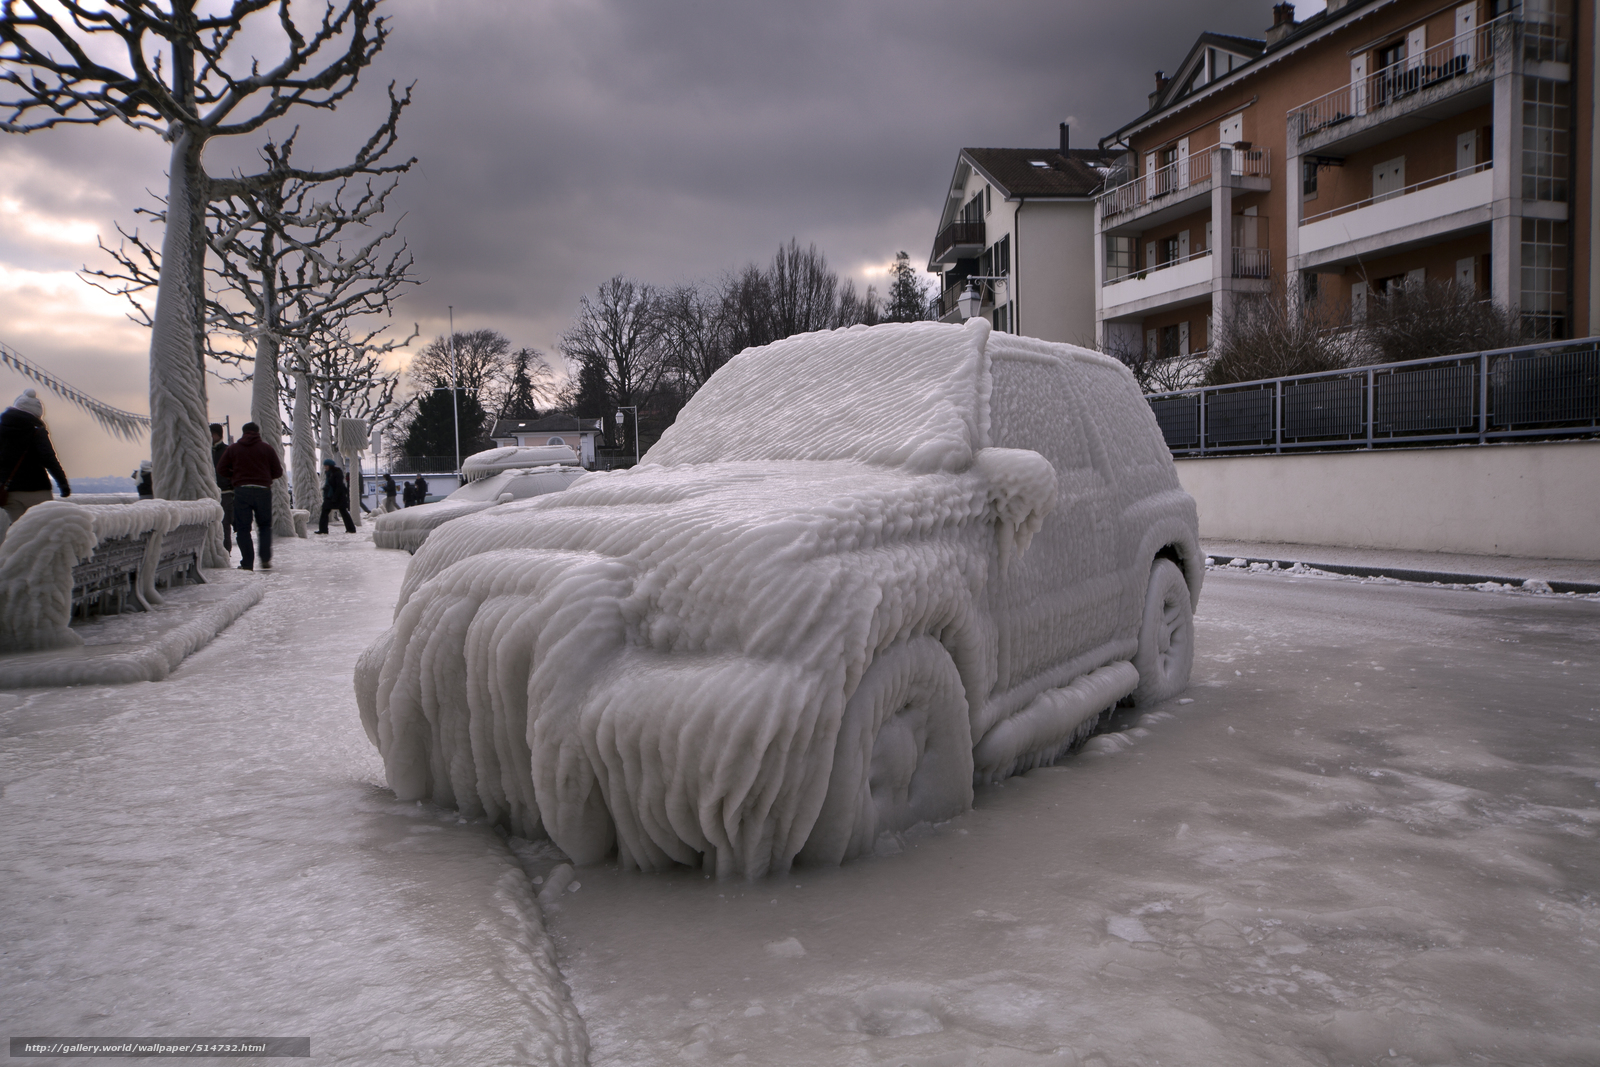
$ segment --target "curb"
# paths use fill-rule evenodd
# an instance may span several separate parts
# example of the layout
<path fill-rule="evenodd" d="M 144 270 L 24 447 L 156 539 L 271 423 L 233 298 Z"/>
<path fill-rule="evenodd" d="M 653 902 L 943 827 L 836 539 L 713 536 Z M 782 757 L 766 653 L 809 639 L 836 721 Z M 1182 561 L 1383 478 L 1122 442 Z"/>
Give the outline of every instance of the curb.
<path fill-rule="evenodd" d="M 1231 560 L 1243 559 L 1247 564 L 1261 563 L 1287 568 L 1299 563 L 1305 567 L 1336 574 L 1360 577 L 1381 577 L 1410 582 L 1462 585 L 1475 585 L 1491 582 L 1520 588 L 1527 579 L 1498 576 L 1420 570 L 1398 567 L 1320 563 L 1309 560 L 1287 560 L 1214 554 L 1206 554 L 1217 568 L 1225 568 Z M 1546 580 L 1551 592 L 1589 595 L 1600 593 L 1600 583 Z"/>

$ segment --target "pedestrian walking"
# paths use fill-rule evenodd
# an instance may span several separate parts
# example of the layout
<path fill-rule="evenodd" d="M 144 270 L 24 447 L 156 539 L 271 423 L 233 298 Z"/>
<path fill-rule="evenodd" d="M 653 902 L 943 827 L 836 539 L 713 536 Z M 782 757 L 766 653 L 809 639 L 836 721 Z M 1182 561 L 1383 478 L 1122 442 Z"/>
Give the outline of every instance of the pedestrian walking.
<path fill-rule="evenodd" d="M 427 500 L 428 483 L 422 475 L 418 474 L 415 481 L 415 502 L 419 505 L 425 504 Z"/>
<path fill-rule="evenodd" d="M 283 476 L 284 471 L 275 449 L 261 438 L 258 424 L 249 421 L 242 428 L 240 438 L 226 447 L 217 462 L 218 475 L 229 479 L 234 497 L 232 517 L 241 557 L 240 570 L 253 570 L 256 554 L 251 535 L 251 522 L 253 517 L 258 534 L 262 569 L 270 571 L 272 554 L 271 535 L 272 528 L 271 481 Z"/>
<path fill-rule="evenodd" d="M 230 479 L 219 472 L 215 475 L 220 492 L 220 499 L 224 511 L 223 534 L 225 551 L 232 551 L 232 523 L 234 496 Z M 223 441 L 223 426 L 213 422 L 210 426 L 212 438 L 212 452 L 214 469 L 218 464 L 228 445 Z"/>
<path fill-rule="evenodd" d="M 328 524 L 331 511 L 338 511 L 344 520 L 346 533 L 356 533 L 356 528 L 350 515 L 350 506 L 348 489 L 342 472 L 333 459 L 329 458 L 323 460 L 325 474 L 323 493 L 323 502 L 317 534 L 329 534 Z"/>
<path fill-rule="evenodd" d="M 63 498 L 71 496 L 70 485 L 56 455 L 43 419 L 43 406 L 34 389 L 28 388 L 0 416 L 0 503 L 12 523 L 33 506 L 51 499 L 50 478 L 54 478 Z"/>
<path fill-rule="evenodd" d="M 397 487 L 390 472 L 383 476 L 382 486 L 384 497 L 381 510 L 385 513 L 391 513 L 399 509 L 396 502 Z"/>
<path fill-rule="evenodd" d="M 152 472 L 152 461 L 144 460 L 132 475 L 137 484 L 137 492 L 140 499 L 153 499 Z"/>

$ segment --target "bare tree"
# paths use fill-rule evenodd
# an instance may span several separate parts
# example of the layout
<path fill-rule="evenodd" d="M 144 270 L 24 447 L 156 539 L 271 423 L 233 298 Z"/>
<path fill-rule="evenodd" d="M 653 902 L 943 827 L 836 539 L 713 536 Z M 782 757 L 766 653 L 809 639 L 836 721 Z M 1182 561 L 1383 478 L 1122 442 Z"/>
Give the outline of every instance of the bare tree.
<path fill-rule="evenodd" d="M 346 166 L 310 171 L 293 165 L 294 133 L 280 145 L 270 141 L 261 152 L 266 167 L 261 173 L 211 180 L 207 239 L 216 259 L 204 305 L 207 351 L 224 364 L 250 367 L 243 377 L 252 383 L 252 419 L 260 425 L 263 438 L 282 454 L 279 352 L 286 344 L 341 330 L 351 319 L 389 312 L 393 295 L 402 285 L 415 283 L 404 244 L 394 244 L 395 229 L 379 230 L 374 226 L 398 178 L 374 186 L 371 178 L 405 172 L 415 161 L 384 165 L 381 161 L 394 143 L 396 123 L 410 96 L 396 97 L 391 86 L 389 118 Z M 85 279 L 103 290 L 126 296 L 144 321 L 151 319 L 142 299 L 159 274 L 160 256 L 140 236 L 118 228 L 124 239 L 117 250 L 105 249 L 119 264 L 116 270 L 84 270 Z M 293 533 L 288 487 L 281 482 L 274 485 L 274 527 L 282 537 Z M 161 210 L 140 209 L 142 213 L 164 221 Z M 353 246 L 344 239 L 353 231 L 358 239 Z"/>
<path fill-rule="evenodd" d="M 617 406 L 633 405 L 654 386 L 664 369 L 658 344 L 660 323 L 655 289 L 618 275 L 600 285 L 593 298 L 581 297 L 577 319 L 563 336 L 559 345 L 564 356 L 575 365 L 593 365 L 601 372 Z"/>
<path fill-rule="evenodd" d="M 150 386 L 155 495 L 171 499 L 217 499 L 218 491 L 211 463 L 201 342 L 207 177 L 200 159 L 210 139 L 252 133 L 300 106 L 330 110 L 348 95 L 387 37 L 385 19 L 373 17 L 380 0 L 342 0 L 325 6 L 320 19 L 302 28 L 287 0 L 233 0 L 209 14 L 199 12 L 197 0 L 172 0 L 165 8 L 153 0 L 50 0 L 4 0 L 0 29 L 0 82 L 8 87 L 0 104 L 0 130 L 21 134 L 60 125 L 117 122 L 158 133 L 171 143 L 166 223 L 157 300 L 152 325 Z M 242 61 L 228 54 L 238 41 L 258 39 L 243 32 L 248 16 L 269 11 L 274 14 L 283 52 L 274 62 Z M 219 544 L 206 554 L 211 565 L 223 564 Z"/>
<path fill-rule="evenodd" d="M 492 329 L 474 330 L 453 334 L 454 347 L 452 356 L 451 337 L 438 336 L 413 358 L 407 372 L 413 384 L 420 390 L 454 386 L 481 405 L 487 411 L 498 410 L 509 377 L 511 341 L 502 334 Z"/>
<path fill-rule="evenodd" d="M 1373 300 L 1358 330 L 1369 362 L 1384 363 L 1452 355 L 1513 346 L 1523 342 L 1522 330 L 1516 313 L 1451 280 L 1399 286 Z"/>
<path fill-rule="evenodd" d="M 1229 313 L 1214 322 L 1207 367 L 1202 382 L 1207 386 L 1347 368 L 1363 363 L 1364 351 L 1358 333 L 1349 328 L 1347 309 L 1328 298 L 1310 299 L 1298 294 L 1290 298 L 1280 284 L 1267 293 L 1236 298 Z"/>

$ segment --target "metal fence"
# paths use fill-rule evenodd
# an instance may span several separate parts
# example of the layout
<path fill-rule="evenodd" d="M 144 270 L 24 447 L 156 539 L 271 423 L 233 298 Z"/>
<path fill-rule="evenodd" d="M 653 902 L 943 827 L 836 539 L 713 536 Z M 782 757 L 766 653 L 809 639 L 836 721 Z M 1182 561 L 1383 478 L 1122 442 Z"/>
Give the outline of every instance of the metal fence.
<path fill-rule="evenodd" d="M 1600 435 L 1600 337 L 1537 345 L 1158 394 L 1146 397 L 1174 455 L 1328 450 L 1487 442 L 1520 438 Z"/>

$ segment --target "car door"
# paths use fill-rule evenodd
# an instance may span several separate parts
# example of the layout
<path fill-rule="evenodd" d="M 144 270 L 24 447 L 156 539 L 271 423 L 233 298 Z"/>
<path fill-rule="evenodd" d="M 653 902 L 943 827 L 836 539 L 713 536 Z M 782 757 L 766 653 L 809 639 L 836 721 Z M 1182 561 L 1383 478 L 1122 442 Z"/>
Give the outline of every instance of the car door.
<path fill-rule="evenodd" d="M 1023 556 L 1012 561 L 1006 574 L 991 571 L 988 596 L 998 639 L 997 692 L 1018 687 L 1057 666 L 1087 654 L 1104 644 L 1114 628 L 1116 609 L 1116 555 L 1111 517 L 1114 505 L 1101 462 L 1097 464 L 1084 413 L 1086 398 L 1069 365 L 1051 356 L 998 352 L 991 340 L 991 441 L 997 447 L 1036 450 L 1052 463 L 1058 479 L 1058 501 Z"/>

